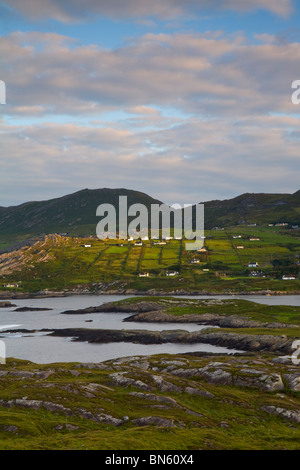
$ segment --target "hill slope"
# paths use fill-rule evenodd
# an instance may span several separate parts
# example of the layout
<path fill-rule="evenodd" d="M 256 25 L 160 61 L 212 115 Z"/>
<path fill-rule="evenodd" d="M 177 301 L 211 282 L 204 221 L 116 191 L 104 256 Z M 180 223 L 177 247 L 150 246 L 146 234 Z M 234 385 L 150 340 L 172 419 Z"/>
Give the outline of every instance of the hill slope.
<path fill-rule="evenodd" d="M 161 204 L 162 202 L 144 193 L 126 189 L 112 189 L 104 188 L 92 190 L 86 189 L 61 197 L 45 201 L 29 202 L 13 207 L 0 207 L 0 243 L 1 247 L 9 246 L 18 241 L 43 234 L 60 233 L 65 233 L 71 236 L 86 236 L 95 235 L 96 227 L 99 220 L 95 213 L 99 204 L 106 203 L 114 205 L 118 211 L 119 196 L 123 195 L 128 197 L 128 206 L 137 203 L 145 205 L 150 213 L 150 204 Z M 227 227 L 243 223 L 252 223 L 263 224 L 285 222 L 292 224 L 300 224 L 300 190 L 294 194 L 243 194 L 235 198 L 222 201 L 218 200 L 205 202 L 205 228 L 210 229 L 216 226 Z"/>
<path fill-rule="evenodd" d="M 151 204 L 157 204 L 161 202 L 143 193 L 131 190 L 123 189 L 112 189 L 105 188 L 92 190 L 85 189 L 72 194 L 46 201 L 33 202 L 29 202 L 13 207 L 0 207 L 0 236 L 21 234 L 28 236 L 43 234 L 57 233 L 66 232 L 70 235 L 84 235 L 86 236 L 95 235 L 96 226 L 99 219 L 96 215 L 96 210 L 99 205 L 105 203 L 111 204 L 118 208 L 119 196 L 127 196 L 128 206 L 137 203 L 144 204 L 148 209 Z"/>
<path fill-rule="evenodd" d="M 218 225 L 229 226 L 244 223 L 254 223 L 261 224 L 286 222 L 292 224 L 300 224 L 300 190 L 293 194 L 284 194 L 246 193 L 232 199 L 221 201 L 220 200 L 205 202 L 205 220 L 206 228 L 211 228 Z"/>

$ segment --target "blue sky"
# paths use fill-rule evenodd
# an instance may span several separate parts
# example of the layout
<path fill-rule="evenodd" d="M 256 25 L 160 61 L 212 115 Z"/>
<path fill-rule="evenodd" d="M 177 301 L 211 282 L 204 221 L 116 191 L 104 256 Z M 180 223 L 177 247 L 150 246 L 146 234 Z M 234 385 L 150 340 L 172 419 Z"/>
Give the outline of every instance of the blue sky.
<path fill-rule="evenodd" d="M 143 191 L 170 204 L 194 203 L 212 199 L 225 199 L 247 192 L 296 192 L 299 188 L 299 108 L 291 103 L 291 83 L 300 78 L 300 49 L 299 6 L 291 0 L 218 0 L 159 1 L 133 0 L 96 0 L 9 0 L 0 3 L 0 79 L 5 81 L 7 89 L 7 104 L 0 107 L 0 205 L 9 205 L 61 196 L 84 188 L 121 187 Z"/>

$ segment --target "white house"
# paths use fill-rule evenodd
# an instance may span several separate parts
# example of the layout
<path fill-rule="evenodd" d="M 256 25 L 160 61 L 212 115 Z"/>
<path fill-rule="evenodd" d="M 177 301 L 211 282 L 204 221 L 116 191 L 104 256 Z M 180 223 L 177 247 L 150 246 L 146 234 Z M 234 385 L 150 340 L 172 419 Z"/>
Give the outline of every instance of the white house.
<path fill-rule="evenodd" d="M 283 275 L 282 278 L 282 280 L 295 280 L 295 276 L 289 275 Z"/>
<path fill-rule="evenodd" d="M 258 263 L 256 262 L 252 262 L 248 263 L 248 265 L 249 269 L 251 267 L 258 267 Z"/>
<path fill-rule="evenodd" d="M 139 273 L 139 277 L 149 277 L 149 272 L 142 272 L 144 273 Z"/>
<path fill-rule="evenodd" d="M 175 276 L 179 274 L 177 271 L 168 271 L 165 273 L 167 274 L 165 275 L 170 277 L 171 276 Z"/>

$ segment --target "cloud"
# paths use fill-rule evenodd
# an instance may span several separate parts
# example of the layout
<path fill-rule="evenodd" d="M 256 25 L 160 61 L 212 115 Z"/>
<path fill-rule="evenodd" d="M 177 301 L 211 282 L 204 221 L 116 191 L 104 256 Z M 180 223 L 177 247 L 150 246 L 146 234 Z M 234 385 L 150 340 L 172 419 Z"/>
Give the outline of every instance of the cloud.
<path fill-rule="evenodd" d="M 261 35 L 252 42 L 242 35 L 226 36 L 220 32 L 197 34 L 148 34 L 114 49 L 82 44 L 72 38 L 54 33 L 37 32 L 15 32 L 1 37 L 0 76 L 7 84 L 7 103 L 0 130 L 1 148 L 1 205 L 24 202 L 28 199 L 46 199 L 78 190 L 84 187 L 126 187 L 146 192 L 168 203 L 193 203 L 210 199 L 232 197 L 243 192 L 293 192 L 299 189 L 299 108 L 291 103 L 291 82 L 297 78 L 300 53 L 299 43 L 278 42 L 269 36 Z"/>
<path fill-rule="evenodd" d="M 100 127 L 69 124 L 41 124 L 37 126 L 11 126 L 4 124 L 1 128 L 1 153 L 8 158 L 1 158 L 0 167 L 3 181 L 1 185 L 1 205 L 24 202 L 28 193 L 30 199 L 44 199 L 61 195 L 87 187 L 125 187 L 145 192 L 170 204 L 178 203 L 182 204 L 199 202 L 211 199 L 232 197 L 244 192 L 295 192 L 299 185 L 299 133 L 292 134 L 288 130 L 299 128 L 299 119 L 290 117 L 260 116 L 245 118 L 237 122 L 222 118 L 209 121 L 193 118 L 179 121 L 173 126 L 161 116 L 161 128 L 129 130 L 126 126 L 104 124 Z"/>
<path fill-rule="evenodd" d="M 248 12 L 259 9 L 263 9 L 284 17 L 288 16 L 292 10 L 292 4 L 291 0 L 250 0 L 246 1 L 236 0 L 187 0 L 183 3 L 182 0 L 125 0 L 84 0 L 63 0 L 6 0 L 3 4 L 28 18 L 35 20 L 40 20 L 50 18 L 62 22 L 70 22 L 83 21 L 97 15 L 116 19 L 125 18 L 149 18 L 153 17 L 161 19 L 173 19 L 185 14 L 209 10 L 213 11 L 227 9 Z"/>
<path fill-rule="evenodd" d="M 230 37 L 219 34 L 148 34 L 118 49 L 103 49 L 94 45 L 82 45 L 71 38 L 57 34 L 34 32 L 25 33 L 15 32 L 1 38 L 2 54 L 0 60 L 2 79 L 7 83 L 7 114 L 41 115 L 44 110 L 44 115 L 99 115 L 107 110 L 134 109 L 137 113 L 146 106 L 149 111 L 155 105 L 162 107 L 172 107 L 184 112 L 212 117 L 221 115 L 238 116 L 261 113 L 294 113 L 298 111 L 291 101 L 291 82 L 298 78 L 298 64 L 300 60 L 300 48 L 298 43 L 272 43 L 269 37 L 260 36 L 260 43 L 251 43 L 242 36 Z"/>

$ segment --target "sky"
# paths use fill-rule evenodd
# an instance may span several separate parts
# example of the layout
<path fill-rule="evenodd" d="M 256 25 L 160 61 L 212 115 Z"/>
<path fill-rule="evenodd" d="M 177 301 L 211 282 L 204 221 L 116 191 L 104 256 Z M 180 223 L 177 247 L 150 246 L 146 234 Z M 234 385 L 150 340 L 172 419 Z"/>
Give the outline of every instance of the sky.
<path fill-rule="evenodd" d="M 299 2 L 290 0 L 118 0 L 0 0 L 0 79 L 6 84 L 6 104 L 0 104 L 0 206 L 10 206 L 29 201 L 55 198 L 87 188 L 126 188 L 144 192 L 168 204 L 191 204 L 216 199 L 228 199 L 244 193 L 293 193 L 300 189 L 300 106 L 292 102 L 292 83 L 300 78 L 300 23 Z"/>

